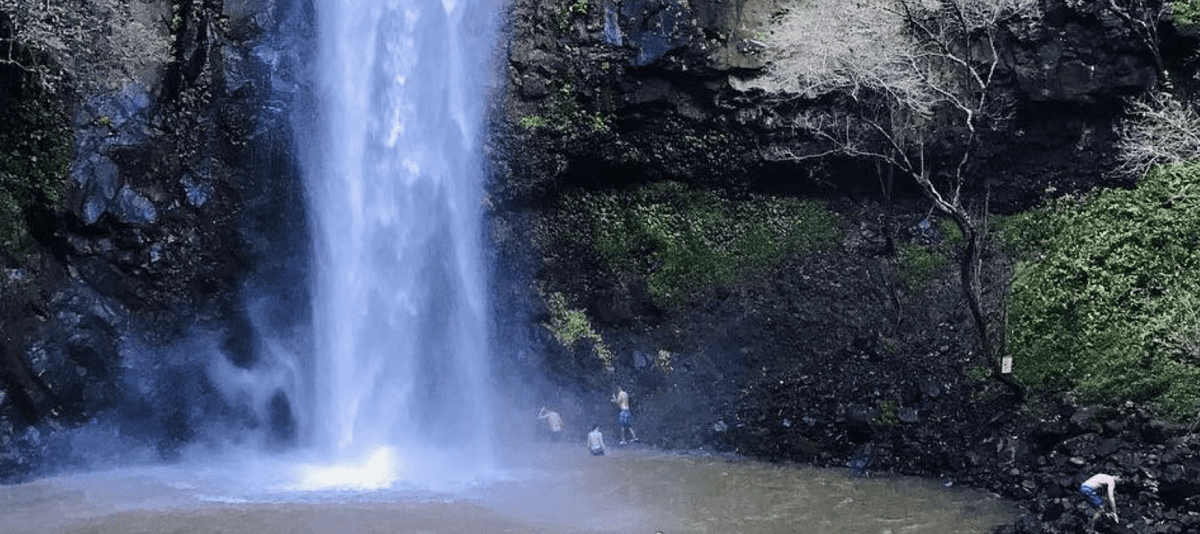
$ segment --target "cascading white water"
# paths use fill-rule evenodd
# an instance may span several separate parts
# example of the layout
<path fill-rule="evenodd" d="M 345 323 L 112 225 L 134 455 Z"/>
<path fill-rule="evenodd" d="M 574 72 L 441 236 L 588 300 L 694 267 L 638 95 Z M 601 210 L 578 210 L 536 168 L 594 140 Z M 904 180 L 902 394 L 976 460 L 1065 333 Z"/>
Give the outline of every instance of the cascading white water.
<path fill-rule="evenodd" d="M 493 404 L 489 376 L 487 303 L 481 245 L 483 123 L 500 0 L 315 0 L 319 43 L 314 131 L 298 131 L 309 153 L 302 158 L 313 229 L 314 276 L 313 301 L 315 359 L 309 391 L 299 402 L 301 431 L 316 451 L 336 462 L 356 462 L 385 446 L 408 470 L 444 465 L 456 476 L 486 467 L 490 456 L 490 411 Z"/>

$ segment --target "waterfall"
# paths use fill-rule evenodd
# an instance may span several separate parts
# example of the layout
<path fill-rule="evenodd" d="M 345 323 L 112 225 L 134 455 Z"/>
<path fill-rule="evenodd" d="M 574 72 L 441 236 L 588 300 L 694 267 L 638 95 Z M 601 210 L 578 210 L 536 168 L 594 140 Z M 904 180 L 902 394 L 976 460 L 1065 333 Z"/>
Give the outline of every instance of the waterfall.
<path fill-rule="evenodd" d="M 487 468 L 491 454 L 491 408 L 494 404 L 489 375 L 489 323 L 481 238 L 484 116 L 500 8 L 497 0 L 316 0 L 318 50 L 314 64 L 314 104 L 296 128 L 312 229 L 314 358 L 310 378 L 295 402 L 302 440 L 332 462 L 360 462 L 384 448 L 408 469 L 453 470 L 454 474 Z"/>

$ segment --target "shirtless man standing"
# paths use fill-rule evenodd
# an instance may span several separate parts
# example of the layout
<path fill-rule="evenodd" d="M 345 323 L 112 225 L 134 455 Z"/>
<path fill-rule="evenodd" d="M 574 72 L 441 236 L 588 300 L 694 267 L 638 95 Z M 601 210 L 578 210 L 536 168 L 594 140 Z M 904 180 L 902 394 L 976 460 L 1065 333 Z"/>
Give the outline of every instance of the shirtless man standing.
<path fill-rule="evenodd" d="M 628 395 L 622 388 L 618 386 L 617 391 L 611 398 L 611 402 L 617 405 L 619 410 L 618 421 L 621 431 L 619 444 L 624 446 L 627 442 L 625 436 L 627 430 L 630 437 L 630 441 L 637 442 L 638 439 L 632 427 L 633 418 L 629 406 L 629 399 Z"/>

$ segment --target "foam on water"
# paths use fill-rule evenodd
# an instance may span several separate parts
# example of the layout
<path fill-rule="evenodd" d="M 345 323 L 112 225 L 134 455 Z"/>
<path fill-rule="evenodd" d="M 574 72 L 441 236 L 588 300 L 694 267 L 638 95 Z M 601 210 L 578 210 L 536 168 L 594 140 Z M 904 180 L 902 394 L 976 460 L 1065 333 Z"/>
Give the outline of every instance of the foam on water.
<path fill-rule="evenodd" d="M 174 464 L 130 466 L 65 476 L 59 479 L 85 485 L 92 479 L 103 485 L 113 485 L 112 480 L 131 481 L 115 485 L 132 488 L 160 486 L 171 490 L 157 494 L 154 500 L 122 498 L 119 490 L 111 495 L 121 506 L 165 508 L 197 501 L 222 504 L 390 502 L 438 502 L 459 499 L 488 485 L 522 476 L 511 470 L 495 469 L 455 474 L 447 458 L 434 461 L 406 462 L 398 451 L 389 447 L 381 447 L 360 458 L 330 462 L 309 450 L 286 454 L 251 454 L 233 449 L 216 455 L 206 454 Z"/>
<path fill-rule="evenodd" d="M 401 478 L 401 464 L 395 451 L 389 447 L 380 447 L 370 453 L 365 460 L 358 464 L 307 465 L 301 466 L 299 480 L 294 489 L 307 491 L 312 490 L 324 490 L 334 488 L 357 490 L 376 490 L 390 488 Z"/>

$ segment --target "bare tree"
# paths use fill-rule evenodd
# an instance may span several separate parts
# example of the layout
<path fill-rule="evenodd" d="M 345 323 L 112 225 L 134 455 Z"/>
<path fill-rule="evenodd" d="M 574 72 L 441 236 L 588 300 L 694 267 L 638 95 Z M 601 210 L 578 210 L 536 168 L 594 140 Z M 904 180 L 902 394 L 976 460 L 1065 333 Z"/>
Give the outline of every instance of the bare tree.
<path fill-rule="evenodd" d="M 1172 2 L 1168 0 L 1103 0 L 1103 5 L 1106 11 L 1115 16 L 1123 22 L 1138 41 L 1151 55 L 1155 64 L 1156 73 L 1161 83 L 1166 84 L 1170 83 L 1161 51 L 1158 29 L 1159 23 L 1169 16 Z"/>
<path fill-rule="evenodd" d="M 1156 166 L 1200 159 L 1200 114 L 1167 92 L 1153 91 L 1129 100 L 1126 118 L 1117 124 L 1119 162 L 1116 173 L 1139 179 Z"/>
<path fill-rule="evenodd" d="M 143 70 L 167 62 L 169 48 L 167 24 L 155 28 L 146 22 L 154 19 L 150 4 L 125 0 L 0 0 L 0 26 L 8 26 L 0 29 L 0 63 L 16 67 L 30 74 L 46 89 L 56 92 L 67 78 L 82 84 L 110 87 L 134 78 Z"/>
<path fill-rule="evenodd" d="M 842 98 L 833 112 L 810 106 L 795 116 L 792 125 L 818 139 L 819 147 L 776 148 L 768 157 L 800 160 L 839 155 L 882 161 L 914 181 L 938 211 L 952 219 L 965 238 L 959 267 L 962 289 L 974 321 L 981 351 L 999 369 L 1000 364 L 981 301 L 980 265 L 983 235 L 981 222 L 968 210 L 963 197 L 980 134 L 1001 124 L 1010 114 L 1011 102 L 997 84 L 1000 56 L 996 48 L 1006 23 L 1028 23 L 1041 16 L 1037 0 L 815 0 L 791 15 L 802 19 L 795 24 L 814 33 L 794 44 L 802 48 L 795 54 L 808 54 L 808 59 L 789 63 L 783 71 L 800 79 L 795 89 L 802 97 Z"/>

